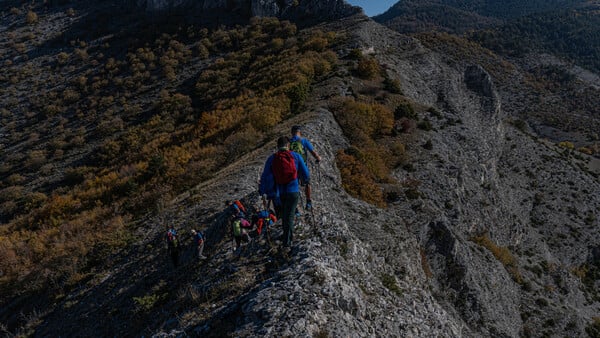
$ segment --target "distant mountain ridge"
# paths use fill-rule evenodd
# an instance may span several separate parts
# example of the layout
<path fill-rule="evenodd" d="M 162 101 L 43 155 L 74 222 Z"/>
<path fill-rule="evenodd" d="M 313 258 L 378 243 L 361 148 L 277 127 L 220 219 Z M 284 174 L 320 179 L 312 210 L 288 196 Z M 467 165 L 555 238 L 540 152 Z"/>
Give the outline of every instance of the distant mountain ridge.
<path fill-rule="evenodd" d="M 409 0 L 398 2 L 383 14 L 373 17 L 375 21 L 389 26 L 402 32 L 424 31 L 432 27 L 436 27 L 446 31 L 459 32 L 498 25 L 504 21 L 538 13 L 574 8 L 587 3 L 582 0 L 559 0 L 541 1 L 537 0 L 523 1 L 473 0 L 469 1 L 447 0 L 438 0 L 420 1 Z"/>
<path fill-rule="evenodd" d="M 549 53 L 576 63 L 594 71 L 600 70 L 600 41 L 598 41 L 600 22 L 597 1 L 567 0 L 540 1 L 534 0 L 518 2 L 513 0 L 505 2 L 493 0 L 486 1 L 480 0 L 467 1 L 447 0 L 434 0 L 422 2 L 409 0 L 399 2 L 382 15 L 374 17 L 376 21 L 402 33 L 415 33 L 437 31 L 463 35 L 489 49 L 506 56 L 519 57 L 532 52 Z"/>

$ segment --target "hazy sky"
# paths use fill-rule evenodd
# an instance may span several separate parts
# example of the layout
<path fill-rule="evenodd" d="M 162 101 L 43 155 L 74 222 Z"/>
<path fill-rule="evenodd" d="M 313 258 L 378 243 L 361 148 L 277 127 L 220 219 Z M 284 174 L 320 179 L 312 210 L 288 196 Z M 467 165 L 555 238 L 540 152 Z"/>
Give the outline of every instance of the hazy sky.
<path fill-rule="evenodd" d="M 372 16 L 383 13 L 393 5 L 400 0 L 345 0 L 350 4 L 362 7 L 368 16 Z"/>

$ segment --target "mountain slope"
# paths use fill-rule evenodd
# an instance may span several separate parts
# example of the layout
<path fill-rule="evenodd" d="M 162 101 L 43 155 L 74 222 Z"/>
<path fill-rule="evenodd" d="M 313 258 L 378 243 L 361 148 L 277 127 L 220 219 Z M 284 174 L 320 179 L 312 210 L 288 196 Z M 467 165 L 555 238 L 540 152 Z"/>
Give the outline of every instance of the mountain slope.
<path fill-rule="evenodd" d="M 572 60 L 577 64 L 596 72 L 600 72 L 600 45 L 598 28 L 600 23 L 600 15 L 592 8 L 556 12 L 520 18 L 509 23 L 492 30 L 487 30 L 471 33 L 470 38 L 480 43 L 484 46 L 501 54 L 513 56 L 522 56 L 529 52 L 544 51 L 566 59 Z"/>
<path fill-rule="evenodd" d="M 403 1 L 397 3 L 384 13 L 375 17 L 375 21 L 391 26 L 396 29 L 402 26 L 401 20 L 417 20 L 430 26 L 448 29 L 454 32 L 463 32 L 475 28 L 497 24 L 505 20 L 509 20 L 533 14 L 548 12 L 577 7 L 587 2 L 582 0 L 563 0 L 541 1 L 534 0 L 520 1 L 477 0 L 467 1 L 442 0 L 434 1 Z M 471 18 L 471 20 L 458 20 L 462 18 Z"/>

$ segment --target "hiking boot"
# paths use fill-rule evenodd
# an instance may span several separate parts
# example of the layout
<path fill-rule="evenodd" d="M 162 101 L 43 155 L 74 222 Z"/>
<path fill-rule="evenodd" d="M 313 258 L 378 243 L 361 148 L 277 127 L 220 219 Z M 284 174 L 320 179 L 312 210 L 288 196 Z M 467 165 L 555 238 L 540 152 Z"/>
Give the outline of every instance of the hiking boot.
<path fill-rule="evenodd" d="M 281 250 L 283 254 L 288 255 L 290 254 L 292 249 L 291 248 L 290 246 L 283 246 L 282 250 Z"/>
<path fill-rule="evenodd" d="M 295 214 L 296 217 L 300 217 L 302 214 L 298 211 L 300 210 L 296 209 Z"/>
<path fill-rule="evenodd" d="M 208 259 L 206 258 L 208 257 L 203 255 L 198 258 L 201 260 L 203 260 Z"/>
<path fill-rule="evenodd" d="M 306 205 L 305 210 L 309 211 L 312 210 L 312 203 L 309 199 L 309 201 L 307 201 Z"/>

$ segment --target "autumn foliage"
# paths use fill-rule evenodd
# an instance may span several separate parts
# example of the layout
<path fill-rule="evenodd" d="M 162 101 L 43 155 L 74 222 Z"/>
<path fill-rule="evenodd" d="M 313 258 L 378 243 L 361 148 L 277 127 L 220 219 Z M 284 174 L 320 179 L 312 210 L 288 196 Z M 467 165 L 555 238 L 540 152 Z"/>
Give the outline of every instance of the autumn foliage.
<path fill-rule="evenodd" d="M 118 248 L 128 243 L 135 222 L 156 211 L 157 204 L 213 176 L 217 171 L 267 141 L 273 126 L 302 111 L 313 82 L 336 68 L 337 55 L 328 49 L 336 35 L 317 31 L 300 31 L 291 23 L 269 18 L 255 19 L 247 26 L 213 31 L 199 28 L 191 39 L 165 34 L 143 47 L 131 49 L 126 55 L 100 58 L 89 54 L 98 67 L 66 84 L 60 92 L 45 93 L 32 101 L 32 110 L 45 112 L 39 118 L 60 119 L 53 131 L 54 138 L 47 148 L 39 147 L 13 161 L 6 161 L 2 170 L 6 172 L 23 162 L 29 172 L 52 171 L 48 165 L 73 149 L 85 147 L 89 140 L 101 140 L 92 153 L 77 166 L 66 168 L 64 178 L 57 187 L 42 191 L 30 191 L 16 175 L 0 185 L 0 290 L 7 296 L 20 284 L 19 290 L 38 290 L 50 279 L 58 289 L 89 268 L 88 262 L 105 260 L 106 248 Z M 192 62 L 204 62 L 189 90 L 180 90 L 170 83 L 177 83 Z M 57 56 L 57 70 L 71 62 L 90 63 L 88 58 L 73 58 L 66 54 Z M 136 102 L 136 94 L 156 88 L 160 84 L 154 102 Z M 98 127 L 70 130 L 69 122 L 76 119 Z M 78 45 L 79 55 L 85 52 L 84 46 Z"/>

